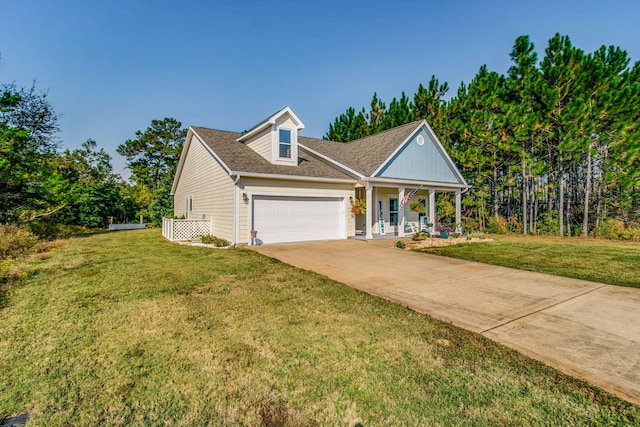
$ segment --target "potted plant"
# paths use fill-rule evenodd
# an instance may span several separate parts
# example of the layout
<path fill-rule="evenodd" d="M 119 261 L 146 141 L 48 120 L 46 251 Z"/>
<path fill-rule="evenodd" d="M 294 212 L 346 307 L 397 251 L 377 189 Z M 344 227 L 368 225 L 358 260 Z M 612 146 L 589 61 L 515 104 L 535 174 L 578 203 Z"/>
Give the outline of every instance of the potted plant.
<path fill-rule="evenodd" d="M 440 237 L 446 239 L 450 238 L 449 237 L 449 234 L 453 232 L 453 228 L 451 227 L 445 226 L 441 226 L 439 229 Z"/>
<path fill-rule="evenodd" d="M 362 215 L 366 214 L 366 200 L 364 199 L 356 199 L 351 202 L 351 212 L 356 215 Z"/>
<path fill-rule="evenodd" d="M 426 213 L 426 206 L 418 201 L 412 201 L 410 205 L 410 209 L 415 212 L 420 213 Z"/>

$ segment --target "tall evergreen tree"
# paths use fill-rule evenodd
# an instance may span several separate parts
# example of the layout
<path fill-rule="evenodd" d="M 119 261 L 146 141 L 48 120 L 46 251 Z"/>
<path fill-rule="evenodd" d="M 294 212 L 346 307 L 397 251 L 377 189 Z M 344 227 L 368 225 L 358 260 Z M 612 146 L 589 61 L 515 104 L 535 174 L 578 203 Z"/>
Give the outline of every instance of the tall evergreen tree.
<path fill-rule="evenodd" d="M 426 87 L 420 84 L 413 97 L 402 94 L 387 106 L 374 94 L 369 111 L 362 110 L 357 116 L 351 108 L 344 119 L 336 121 L 335 127 L 357 122 L 362 126 L 356 137 L 347 125 L 341 133 L 345 141 L 368 135 L 420 118 L 428 120 L 472 187 L 463 200 L 464 216 L 475 219 L 480 227 L 497 216 L 520 217 L 520 228 L 523 233 L 553 232 L 588 235 L 599 226 L 602 219 L 614 217 L 626 221 L 640 221 L 640 64 L 629 67 L 630 60 L 626 52 L 616 47 L 602 47 L 589 55 L 574 46 L 568 36 L 555 34 L 549 41 L 540 63 L 534 46 L 526 35 L 516 39 L 510 55 L 513 63 L 504 77 L 483 67 L 469 84 L 462 83 L 454 97 L 447 102 L 442 99 L 449 87 L 433 76 Z"/>
<path fill-rule="evenodd" d="M 382 131 L 386 129 L 384 126 L 384 117 L 386 113 L 386 107 L 385 103 L 378 98 L 377 93 L 374 93 L 372 100 L 370 104 L 370 110 L 365 116 L 367 122 L 369 127 L 369 134 L 375 134 Z"/>
<path fill-rule="evenodd" d="M 138 185 L 147 189 L 151 195 L 149 203 L 141 213 L 148 216 L 155 225 L 160 224 L 163 216 L 173 215 L 173 202 L 170 194 L 171 184 L 180 155 L 187 130 L 182 128 L 182 123 L 173 118 L 166 118 L 162 120 L 152 120 L 151 125 L 144 131 L 136 131 L 136 139 L 131 139 L 118 146 L 117 152 L 127 158 L 127 167 L 132 171 L 131 179 Z"/>
<path fill-rule="evenodd" d="M 379 130 L 386 130 L 414 121 L 415 119 L 413 106 L 411 102 L 404 92 L 402 92 L 400 99 L 393 98 L 389 105 L 388 109 L 384 115 L 379 126 Z"/>
<path fill-rule="evenodd" d="M 584 134 L 582 124 L 586 112 L 581 83 L 584 64 L 584 52 L 573 46 L 568 36 L 557 34 L 551 38 L 545 51 L 546 55 L 541 63 L 541 81 L 540 88 L 542 104 L 541 109 L 544 116 L 549 133 L 548 140 L 551 145 L 550 151 L 554 152 L 557 159 L 556 171 L 559 178 L 560 193 L 564 192 L 565 200 L 559 200 L 560 224 L 566 221 L 567 233 L 571 233 L 570 224 L 576 222 L 576 214 L 575 203 L 580 196 L 576 190 L 576 184 L 578 177 L 577 163 L 582 153 L 581 147 L 584 141 Z"/>
<path fill-rule="evenodd" d="M 464 150 L 460 151 L 457 157 L 465 168 L 474 176 L 474 186 L 469 197 L 477 197 L 476 206 L 476 215 L 481 224 L 485 224 L 488 215 L 499 216 L 499 197 L 502 190 L 502 172 L 505 166 L 511 159 L 512 148 L 506 136 L 504 119 L 506 107 L 504 100 L 505 92 L 505 77 L 495 72 L 489 72 L 484 64 L 464 92 L 459 92 L 456 102 L 458 111 L 465 111 L 465 115 L 455 122 L 461 128 L 457 130 L 458 146 L 464 146 Z M 486 204 L 493 200 L 491 208 Z"/>
<path fill-rule="evenodd" d="M 441 83 L 433 74 L 426 88 L 420 83 L 413 99 L 413 103 L 414 115 L 416 119 L 425 119 L 431 126 L 441 139 L 447 139 L 448 135 L 446 133 L 448 129 L 447 123 L 446 103 L 443 98 L 449 90 L 448 82 Z"/>
<path fill-rule="evenodd" d="M 356 113 L 354 108 L 350 107 L 347 111 L 335 119 L 334 123 L 329 125 L 329 130 L 323 138 L 328 140 L 342 142 L 350 141 L 356 139 L 361 138 L 370 134 L 370 129 L 363 111 Z"/>
<path fill-rule="evenodd" d="M 530 189 L 532 179 L 536 177 L 531 173 L 533 168 L 538 169 L 533 161 L 536 157 L 535 148 L 537 144 L 535 140 L 537 132 L 542 129 L 541 118 L 536 107 L 536 88 L 540 76 L 536 67 L 537 55 L 534 49 L 534 44 L 530 41 L 528 36 L 519 36 L 515 42 L 510 57 L 514 64 L 508 70 L 506 85 L 506 96 L 509 107 L 506 111 L 505 119 L 509 137 L 515 145 L 519 146 L 521 211 L 522 215 L 522 232 L 526 235 L 528 227 L 527 215 L 531 193 Z M 511 170 L 516 170 L 512 166 Z"/>

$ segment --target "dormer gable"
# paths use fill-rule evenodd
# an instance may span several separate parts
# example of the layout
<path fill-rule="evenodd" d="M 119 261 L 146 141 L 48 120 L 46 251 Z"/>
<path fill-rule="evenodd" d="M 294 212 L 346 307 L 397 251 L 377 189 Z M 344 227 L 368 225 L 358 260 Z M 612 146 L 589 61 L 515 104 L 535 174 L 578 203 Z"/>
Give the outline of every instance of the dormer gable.
<path fill-rule="evenodd" d="M 238 142 L 243 143 L 260 155 L 272 164 L 298 166 L 298 132 L 304 128 L 304 125 L 291 108 L 287 106 L 252 128 L 237 139 Z"/>

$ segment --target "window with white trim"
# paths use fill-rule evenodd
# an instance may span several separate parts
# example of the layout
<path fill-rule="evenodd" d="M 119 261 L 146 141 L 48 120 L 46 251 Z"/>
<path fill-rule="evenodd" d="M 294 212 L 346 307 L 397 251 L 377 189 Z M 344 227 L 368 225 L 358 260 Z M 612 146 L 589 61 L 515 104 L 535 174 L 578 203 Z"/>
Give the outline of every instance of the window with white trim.
<path fill-rule="evenodd" d="M 186 198 L 185 215 L 185 219 L 189 219 L 189 215 L 191 211 L 192 212 L 193 205 L 192 196 L 187 196 Z"/>
<path fill-rule="evenodd" d="M 279 158 L 284 159 L 292 159 L 292 131 L 288 129 L 279 129 Z"/>
<path fill-rule="evenodd" d="M 389 198 L 389 221 L 390 225 L 398 226 L 398 199 L 396 198 Z"/>

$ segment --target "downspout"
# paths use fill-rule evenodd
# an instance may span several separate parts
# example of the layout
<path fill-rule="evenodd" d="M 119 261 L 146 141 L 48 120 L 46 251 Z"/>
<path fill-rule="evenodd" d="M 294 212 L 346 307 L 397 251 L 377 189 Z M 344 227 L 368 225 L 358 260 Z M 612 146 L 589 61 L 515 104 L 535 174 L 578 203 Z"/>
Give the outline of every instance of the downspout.
<path fill-rule="evenodd" d="M 234 212 L 233 216 L 234 236 L 234 247 L 237 246 L 239 238 L 239 189 L 237 183 L 241 177 L 238 173 L 235 178 L 233 183 L 234 185 Z"/>

